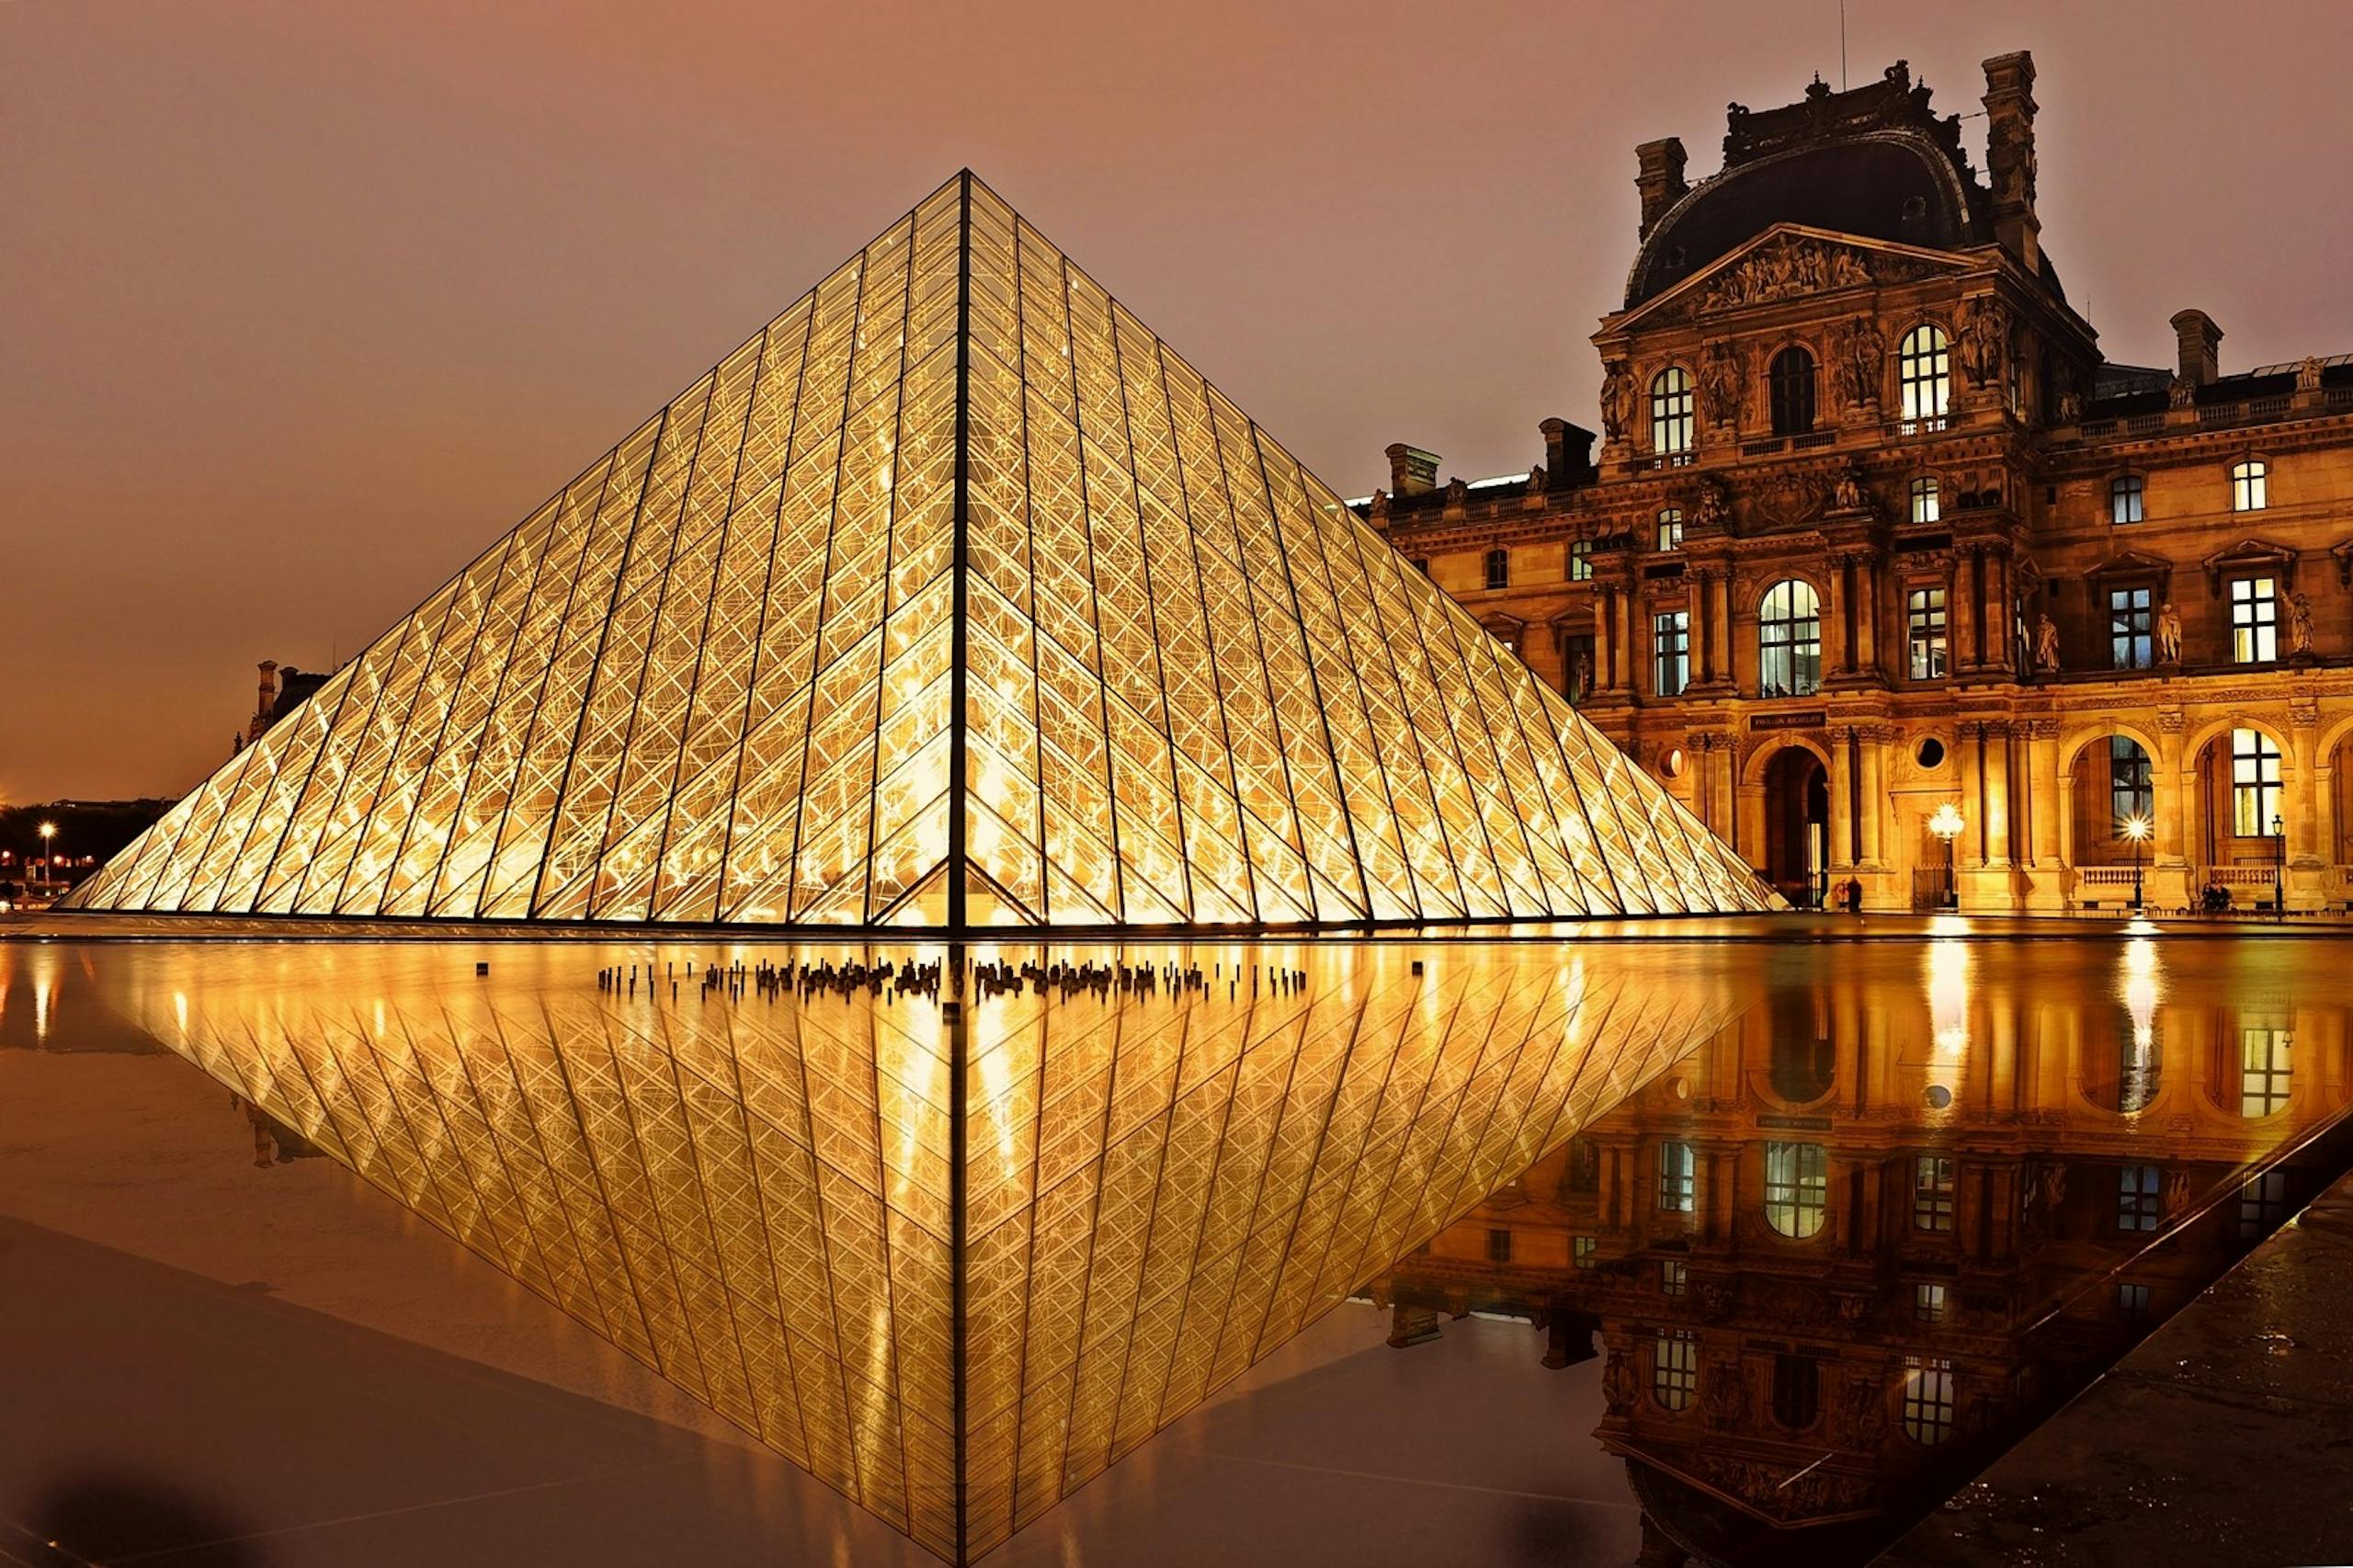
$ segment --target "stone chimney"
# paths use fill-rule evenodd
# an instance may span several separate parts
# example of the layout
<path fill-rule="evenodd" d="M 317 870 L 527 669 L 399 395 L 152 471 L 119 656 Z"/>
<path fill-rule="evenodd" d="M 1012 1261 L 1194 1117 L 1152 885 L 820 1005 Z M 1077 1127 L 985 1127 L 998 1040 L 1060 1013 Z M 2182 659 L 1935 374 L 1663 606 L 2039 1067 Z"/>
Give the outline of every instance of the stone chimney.
<path fill-rule="evenodd" d="M 1636 148 L 1639 166 L 1637 185 L 1641 199 L 1641 219 L 1637 239 L 1646 238 L 1661 216 L 1689 189 L 1685 177 L 1686 152 L 1678 138 L 1671 137 L 1641 144 Z"/>
<path fill-rule="evenodd" d="M 2170 323 L 2177 334 L 2178 378 L 2192 387 L 2202 387 L 2214 381 L 2219 374 L 2219 343 L 2224 334 L 2204 312 L 2188 308 L 2171 316 Z"/>
<path fill-rule="evenodd" d="M 1545 467 L 1550 488 L 1557 489 L 1589 481 L 1593 472 L 1592 454 L 1595 433 L 1554 416 L 1540 422 L 1540 428 L 1545 443 Z"/>
<path fill-rule="evenodd" d="M 248 740 L 258 740 L 272 722 L 272 711 L 278 689 L 276 678 L 277 663 L 266 660 L 259 663 L 258 695 L 256 709 L 248 727 Z"/>
<path fill-rule="evenodd" d="M 1429 493 L 1436 489 L 1440 459 L 1438 455 L 1402 443 L 1393 443 L 1385 449 L 1392 474 L 1391 492 L 1396 495 L 1413 495 Z"/>
<path fill-rule="evenodd" d="M 2036 165 L 2034 119 L 2038 108 L 2031 94 L 2036 74 L 2030 52 L 2019 51 L 1984 61 L 1986 88 L 1983 102 L 1987 118 L 1987 171 L 1993 192 L 1992 214 L 1995 241 L 2018 258 L 2030 274 L 2040 272 L 2039 222 L 2035 210 Z"/>

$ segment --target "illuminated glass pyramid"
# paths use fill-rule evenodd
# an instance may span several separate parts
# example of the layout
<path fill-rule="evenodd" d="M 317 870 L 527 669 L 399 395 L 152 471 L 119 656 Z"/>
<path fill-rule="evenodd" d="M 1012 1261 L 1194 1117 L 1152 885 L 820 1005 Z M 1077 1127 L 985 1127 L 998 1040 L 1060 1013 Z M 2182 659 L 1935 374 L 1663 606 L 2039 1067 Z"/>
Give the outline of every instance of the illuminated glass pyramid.
<path fill-rule="evenodd" d="M 455 950 L 437 941 L 143 943 L 115 946 L 97 966 L 108 1003 L 358 1175 L 926 1548 L 955 1563 L 974 1560 L 1141 1445 L 1736 1017 L 1743 996 L 1724 973 L 1693 964 L 1669 986 L 1631 949 L 1522 942 L 1283 948 L 1241 943 L 1123 955 L 1131 961 L 1302 968 L 1306 983 L 1178 994 L 974 996 L 955 1017 L 926 1000 L 639 988 L 599 990 L 597 967 L 645 957 L 544 942 Z M 784 949 L 765 956 L 784 963 L 843 955 Z"/>
<path fill-rule="evenodd" d="M 70 901 L 85 908 L 209 914 L 930 927 L 1313 925 L 1741 910 L 1773 901 L 1738 859 L 1203 379 L 969 174 L 952 180 L 538 509 L 122 853 Z"/>

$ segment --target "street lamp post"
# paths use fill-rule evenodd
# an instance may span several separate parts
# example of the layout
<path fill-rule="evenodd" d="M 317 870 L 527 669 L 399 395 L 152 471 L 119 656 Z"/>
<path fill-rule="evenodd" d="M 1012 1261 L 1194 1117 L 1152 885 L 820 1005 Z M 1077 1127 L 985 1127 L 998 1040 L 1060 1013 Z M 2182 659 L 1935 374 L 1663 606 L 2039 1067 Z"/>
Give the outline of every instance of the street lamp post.
<path fill-rule="evenodd" d="M 2147 817 L 2136 814 L 2125 821 L 2124 833 L 2132 841 L 2134 856 L 2133 867 L 2134 878 L 2131 908 L 2137 914 L 2143 907 L 2143 850 L 2151 829 L 2151 823 Z"/>
<path fill-rule="evenodd" d="M 1931 816 L 1927 824 L 1930 832 L 1944 842 L 1946 857 L 1946 881 L 1941 899 L 1942 907 L 1957 910 L 1958 903 L 1954 843 L 1964 828 L 1964 820 L 1957 806 L 1950 801 L 1939 805 Z"/>
<path fill-rule="evenodd" d="M 2271 823 L 2275 851 L 2274 912 L 2276 920 L 2284 919 L 2284 817 L 2276 813 Z"/>
<path fill-rule="evenodd" d="M 54 846 L 54 838 L 57 831 L 56 824 L 50 821 L 44 821 L 39 826 L 37 831 L 43 841 L 43 866 L 45 880 L 54 886 L 56 881 Z"/>

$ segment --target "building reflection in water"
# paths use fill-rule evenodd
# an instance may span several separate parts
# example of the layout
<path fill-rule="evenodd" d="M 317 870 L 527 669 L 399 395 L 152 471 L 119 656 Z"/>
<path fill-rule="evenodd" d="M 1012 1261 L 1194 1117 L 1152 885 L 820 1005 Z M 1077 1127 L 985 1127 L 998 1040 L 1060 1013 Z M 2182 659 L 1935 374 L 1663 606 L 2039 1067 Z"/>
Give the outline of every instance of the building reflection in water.
<path fill-rule="evenodd" d="M 918 994 L 804 995 L 756 983 L 760 965 L 838 960 L 851 952 L 325 942 L 130 945 L 98 956 L 95 994 L 229 1086 L 271 1127 L 328 1154 L 943 1558 L 977 1558 L 1388 1268 L 1392 1261 L 1689 1053 L 1737 1015 L 1748 991 L 1731 956 L 1695 951 L 1665 986 L 1647 953 L 1523 945 L 1247 944 L 1085 954 L 1135 965 L 1199 964 L 1200 987 L 1058 991 L 967 996 L 955 1014 Z M 643 983 L 600 988 L 600 968 L 636 968 Z M 974 960 L 1035 958 L 1033 950 L 974 949 Z"/>
<path fill-rule="evenodd" d="M 1376 1295 L 1394 1314 L 1393 1345 L 1410 1345 L 1472 1310 L 1526 1316 L 1546 1330 L 1546 1368 L 1602 1357 L 1600 1443 L 1622 1458 L 1644 1513 L 1645 1561 L 1862 1562 L 2204 1287 L 2345 1166 L 2347 985 L 2297 973 L 2295 951 L 2139 939 L 2116 944 L 1975 949 L 1937 940 L 1924 957 L 1856 947 L 1827 964 L 1798 959 L 1767 984 L 1767 1002 L 1400 1263 Z"/>

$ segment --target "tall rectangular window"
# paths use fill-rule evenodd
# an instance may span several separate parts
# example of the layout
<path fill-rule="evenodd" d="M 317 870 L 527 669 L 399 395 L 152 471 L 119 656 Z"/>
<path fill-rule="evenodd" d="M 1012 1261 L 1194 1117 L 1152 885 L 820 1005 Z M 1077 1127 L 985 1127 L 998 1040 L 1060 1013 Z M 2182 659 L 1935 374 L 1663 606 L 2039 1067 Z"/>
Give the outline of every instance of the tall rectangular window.
<path fill-rule="evenodd" d="M 1679 1411 L 1688 1406 L 1696 1391 L 1698 1364 L 1698 1336 L 1690 1331 L 1672 1331 L 1657 1335 L 1654 1346 L 1653 1397 L 1667 1411 Z"/>
<path fill-rule="evenodd" d="M 2231 735 L 2233 833 L 2238 837 L 2265 837 L 2273 835 L 2272 823 L 2281 815 L 2280 752 L 2265 733 L 2251 729 L 2234 729 Z"/>
<path fill-rule="evenodd" d="M 1589 582 L 1593 575 L 1592 556 L 1593 541 L 1585 538 L 1570 541 L 1567 553 L 1567 580 L 1574 582 Z"/>
<path fill-rule="evenodd" d="M 1679 549 L 1683 544 L 1684 517 L 1682 510 L 1677 507 L 1668 507 L 1658 511 L 1655 520 L 1655 543 L 1657 551 L 1667 551 Z"/>
<path fill-rule="evenodd" d="M 1934 476 L 1923 476 L 1912 480 L 1908 487 L 1908 517 L 1912 523 L 1932 523 L 1940 520 L 1940 494 L 1938 482 Z"/>
<path fill-rule="evenodd" d="M 1950 377 L 1949 340 L 1943 331 L 1934 325 L 1921 324 L 1906 334 L 1900 346 L 1898 360 L 1901 416 L 1907 426 L 1907 434 L 1917 428 L 1939 429 L 1949 404 Z"/>
<path fill-rule="evenodd" d="M 1510 1230 L 1504 1228 L 1497 1228 L 1487 1231 L 1487 1259 L 1492 1263 L 1504 1264 L 1511 1261 L 1513 1250 L 1513 1237 Z"/>
<path fill-rule="evenodd" d="M 1670 1212 L 1689 1213 L 1694 1211 L 1696 1192 L 1695 1156 L 1691 1145 L 1682 1142 L 1667 1142 L 1660 1145 L 1658 1208 Z"/>
<path fill-rule="evenodd" d="M 1688 611 L 1677 610 L 1654 615 L 1654 692 L 1663 698 L 1681 695 L 1688 680 Z"/>
<path fill-rule="evenodd" d="M 1920 680 L 1942 678 L 1948 672 L 1949 647 L 1946 590 L 1940 586 L 1910 590 L 1906 597 L 1906 626 L 1910 678 Z"/>
<path fill-rule="evenodd" d="M 2239 1202 L 2238 1234 L 2241 1240 L 2256 1240 L 2269 1235 L 2286 1218 L 2288 1205 L 2285 1171 L 2272 1168 L 2244 1183 Z"/>
<path fill-rule="evenodd" d="M 1673 462 L 1688 461 L 1695 437 L 1695 393 L 1689 374 L 1679 368 L 1669 368 L 1654 378 L 1649 391 L 1653 452 Z"/>
<path fill-rule="evenodd" d="M 1668 1258 L 1661 1260 L 1660 1274 L 1660 1290 L 1662 1294 L 1668 1297 L 1682 1297 L 1688 1291 L 1688 1262 L 1678 1258 Z"/>
<path fill-rule="evenodd" d="M 1501 589 L 1510 585 L 1509 555 L 1507 550 L 1499 548 L 1487 551 L 1484 559 L 1484 585 L 1489 589 Z"/>
<path fill-rule="evenodd" d="M 2242 1028 L 2241 1115 L 2249 1119 L 2271 1116 L 2287 1106 L 2292 1081 L 2292 1031 L 2281 1028 Z"/>
<path fill-rule="evenodd" d="M 2150 1313 L 2151 1289 L 2147 1284 L 2126 1281 L 2119 1283 L 2118 1308 L 2120 1316 L 2129 1319 L 2144 1318 Z"/>
<path fill-rule="evenodd" d="M 1904 1430 L 1915 1442 L 1932 1447 L 1949 1437 L 1954 1424 L 1954 1381 L 1950 1359 L 1907 1357 L 1902 1415 Z"/>
<path fill-rule="evenodd" d="M 2279 610 L 2277 583 L 2272 576 L 2236 577 L 2230 582 L 2230 603 L 2234 661 L 2241 664 L 2272 662 L 2278 658 L 2278 623 Z"/>
<path fill-rule="evenodd" d="M 1781 1235 L 1802 1240 L 1820 1231 L 1826 1216 L 1827 1174 L 1826 1150 L 1820 1144 L 1768 1142 L 1764 1145 L 1764 1210 L 1769 1227 Z"/>
<path fill-rule="evenodd" d="M 2120 1167 L 2117 1230 L 2126 1233 L 2147 1233 L 2157 1229 L 2161 1212 L 2160 1169 L 2153 1164 Z"/>
<path fill-rule="evenodd" d="M 1922 1322 L 1938 1323 L 1944 1321 L 1946 1310 L 1947 1286 L 1941 1283 L 1915 1283 L 1915 1319 Z"/>
<path fill-rule="evenodd" d="M 2120 526 L 2136 524 L 2143 521 L 2145 513 L 2145 479 L 2139 474 L 2124 474 L 2113 479 L 2110 486 L 2111 523 Z"/>
<path fill-rule="evenodd" d="M 2110 630 L 2112 668 L 2126 670 L 2148 668 L 2153 665 L 2154 612 L 2151 588 L 2144 586 L 2110 588 L 2108 593 Z"/>
<path fill-rule="evenodd" d="M 2245 460 L 2234 465 L 2231 472 L 2233 510 L 2238 512 L 2262 510 L 2268 508 L 2268 465 L 2261 460 Z"/>
<path fill-rule="evenodd" d="M 2154 770 L 2149 754 L 2138 742 L 2127 736 L 2111 735 L 2109 743 L 2109 781 L 2112 815 L 2116 831 L 2120 836 L 2126 824 L 2137 818 L 2148 823 L 2154 816 Z"/>
<path fill-rule="evenodd" d="M 1953 1160 L 1948 1157 L 1925 1154 L 1915 1157 L 1913 1212 L 1914 1229 L 1930 1233 L 1950 1233 L 1954 1228 L 1956 1182 Z"/>

